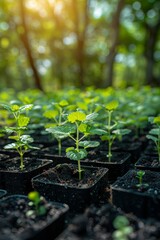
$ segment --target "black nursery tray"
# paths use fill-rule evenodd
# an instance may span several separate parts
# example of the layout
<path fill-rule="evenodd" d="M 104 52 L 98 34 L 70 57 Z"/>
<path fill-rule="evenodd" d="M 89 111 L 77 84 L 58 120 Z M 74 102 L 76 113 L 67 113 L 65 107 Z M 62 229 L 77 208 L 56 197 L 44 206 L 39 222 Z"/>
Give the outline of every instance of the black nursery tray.
<path fill-rule="evenodd" d="M 7 191 L 2 189 L 0 189 L 0 199 L 7 195 Z"/>
<path fill-rule="evenodd" d="M 113 204 L 120 208 L 124 211 L 128 213 L 132 213 L 139 217 L 146 218 L 150 217 L 155 218 L 160 220 L 160 210 L 159 212 L 160 206 L 160 173 L 151 171 L 145 171 L 145 175 L 143 176 L 143 180 L 144 184 L 148 184 L 147 188 L 145 185 L 140 188 L 136 187 L 137 183 L 138 185 L 137 172 L 139 170 L 130 170 L 129 172 L 122 177 L 117 180 L 111 187 L 112 191 L 112 200 Z"/>
<path fill-rule="evenodd" d="M 69 208 L 66 204 L 62 204 L 54 202 L 46 202 L 45 200 L 45 205 L 47 210 L 46 214 L 42 216 L 37 216 L 33 218 L 27 217 L 26 213 L 31 208 L 28 204 L 29 201 L 27 197 L 22 195 L 11 195 L 11 196 L 4 198 L 0 202 L 0 239 L 13 240 L 43 240 L 45 239 L 50 240 L 54 239 L 57 235 L 61 233 L 64 228 L 65 218 L 67 212 Z"/>

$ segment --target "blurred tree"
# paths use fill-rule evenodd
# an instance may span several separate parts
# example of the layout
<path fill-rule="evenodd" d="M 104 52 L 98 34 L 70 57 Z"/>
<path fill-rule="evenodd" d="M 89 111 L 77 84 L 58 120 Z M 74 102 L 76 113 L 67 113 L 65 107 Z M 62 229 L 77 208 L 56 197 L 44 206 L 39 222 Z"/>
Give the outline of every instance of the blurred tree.
<path fill-rule="evenodd" d="M 20 6 L 20 10 L 22 25 L 22 30 L 20 36 L 26 50 L 28 58 L 29 64 L 30 62 L 31 69 L 32 69 L 35 82 L 35 87 L 43 91 L 43 88 L 42 88 L 40 76 L 33 57 L 32 54 L 31 46 L 29 40 L 27 23 L 26 22 L 26 15 L 25 4 L 25 0 L 19 0 Z"/>

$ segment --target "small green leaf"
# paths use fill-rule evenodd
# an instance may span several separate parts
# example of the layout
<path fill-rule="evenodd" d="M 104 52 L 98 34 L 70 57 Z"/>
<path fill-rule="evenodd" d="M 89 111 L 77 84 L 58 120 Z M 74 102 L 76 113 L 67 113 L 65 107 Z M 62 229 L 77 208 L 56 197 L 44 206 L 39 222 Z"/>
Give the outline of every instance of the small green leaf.
<path fill-rule="evenodd" d="M 63 100 L 59 102 L 59 105 L 62 107 L 64 107 L 68 105 L 69 103 L 65 100 Z"/>
<path fill-rule="evenodd" d="M 117 135 L 125 135 L 130 133 L 132 131 L 128 129 L 116 129 L 118 130 L 113 130 L 115 131 L 111 132 Z"/>
<path fill-rule="evenodd" d="M 149 134 L 158 135 L 159 135 L 160 131 L 160 129 L 158 128 L 153 128 L 155 129 L 151 129 L 149 132 Z"/>
<path fill-rule="evenodd" d="M 110 102 L 106 105 L 106 109 L 109 111 L 115 110 L 118 106 L 119 105 L 118 101 L 114 100 Z"/>
<path fill-rule="evenodd" d="M 10 143 L 12 144 L 8 144 L 4 146 L 4 149 L 17 149 L 17 144 L 15 143 Z"/>
<path fill-rule="evenodd" d="M 153 122 L 157 124 L 160 124 L 160 116 L 158 116 L 154 118 Z"/>
<path fill-rule="evenodd" d="M 23 106 L 22 105 L 19 109 L 19 113 L 20 111 L 21 113 L 32 109 L 33 108 L 33 104 L 28 104 Z"/>
<path fill-rule="evenodd" d="M 21 108 L 17 105 L 12 105 L 11 108 L 12 112 L 16 112 L 20 110 L 18 109 Z"/>
<path fill-rule="evenodd" d="M 33 138 L 29 135 L 22 135 L 20 138 L 21 142 L 25 144 L 32 143 L 33 142 Z"/>
<path fill-rule="evenodd" d="M 86 114 L 82 112 L 78 111 L 74 112 L 73 112 L 68 115 L 68 121 L 72 123 L 76 123 L 74 122 L 79 121 L 81 122 L 85 120 L 86 118 Z"/>
<path fill-rule="evenodd" d="M 100 143 L 97 141 L 81 141 L 80 143 L 79 141 L 79 146 L 86 148 L 93 148 L 99 146 Z"/>
<path fill-rule="evenodd" d="M 19 116 L 18 121 L 18 126 L 21 127 L 26 127 L 28 124 L 30 120 L 30 118 L 28 117 L 23 116 Z"/>
<path fill-rule="evenodd" d="M 89 131 L 89 133 L 95 135 L 103 135 L 107 133 L 105 130 L 96 128 L 92 127 L 94 128 L 90 128 Z"/>
<path fill-rule="evenodd" d="M 46 111 L 43 115 L 45 117 L 49 119 L 54 119 L 57 115 L 58 117 L 58 113 L 59 114 L 57 110 L 50 110 Z"/>
<path fill-rule="evenodd" d="M 75 148 L 74 150 L 69 150 L 71 151 L 66 152 L 67 157 L 72 160 L 80 160 L 86 157 L 87 155 L 87 151 L 84 149 L 80 149 L 78 152 Z"/>
<path fill-rule="evenodd" d="M 94 113 L 96 112 L 92 113 L 86 116 L 86 121 L 91 121 L 97 118 L 98 114 L 99 113 Z"/>
<path fill-rule="evenodd" d="M 79 131 L 83 133 L 85 133 L 87 129 L 87 124 L 81 123 L 78 128 Z"/>
<path fill-rule="evenodd" d="M 155 142 L 159 139 L 151 135 L 150 135 L 145 136 L 149 139 L 153 140 Z"/>

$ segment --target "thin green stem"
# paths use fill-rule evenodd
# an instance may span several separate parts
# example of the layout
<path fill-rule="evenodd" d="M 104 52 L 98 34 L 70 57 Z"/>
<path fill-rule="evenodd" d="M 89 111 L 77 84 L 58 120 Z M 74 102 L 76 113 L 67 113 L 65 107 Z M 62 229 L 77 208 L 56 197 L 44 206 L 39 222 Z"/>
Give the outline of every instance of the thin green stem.
<path fill-rule="evenodd" d="M 62 144 L 61 139 L 58 139 L 58 155 L 61 156 L 62 152 Z"/>
<path fill-rule="evenodd" d="M 82 173 L 80 160 L 78 160 L 78 167 L 79 179 L 80 181 L 82 178 L 81 173 Z"/>
<path fill-rule="evenodd" d="M 108 160 L 110 163 L 112 155 L 111 150 L 112 143 L 111 138 L 111 119 L 112 111 L 108 111 Z"/>

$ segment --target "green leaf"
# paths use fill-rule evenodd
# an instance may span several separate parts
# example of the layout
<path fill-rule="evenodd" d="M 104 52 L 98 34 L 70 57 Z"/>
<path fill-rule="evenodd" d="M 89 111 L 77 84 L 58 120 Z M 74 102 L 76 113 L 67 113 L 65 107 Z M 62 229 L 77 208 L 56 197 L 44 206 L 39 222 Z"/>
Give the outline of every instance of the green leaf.
<path fill-rule="evenodd" d="M 160 124 L 160 116 L 156 116 L 158 117 L 155 117 L 153 122 L 157 124 Z"/>
<path fill-rule="evenodd" d="M 32 109 L 33 105 L 34 104 L 28 104 L 23 106 L 22 105 L 19 109 L 19 113 L 20 111 L 21 113 Z"/>
<path fill-rule="evenodd" d="M 6 104 L 0 104 L 0 106 L 1 106 L 10 112 L 12 112 L 11 106 L 10 106 Z"/>
<path fill-rule="evenodd" d="M 70 133 L 74 133 L 75 131 L 75 126 L 67 125 L 63 125 L 61 126 L 57 126 L 52 128 L 51 126 L 51 128 L 47 128 L 46 131 L 48 131 L 48 132 L 53 134 L 56 138 L 60 138 L 61 139 L 66 137 L 69 136 Z"/>
<path fill-rule="evenodd" d="M 18 126 L 21 127 L 26 127 L 28 124 L 30 120 L 30 118 L 28 117 L 23 116 L 19 116 L 18 121 Z"/>
<path fill-rule="evenodd" d="M 66 148 L 66 153 L 70 151 L 76 149 L 73 147 L 70 147 Z"/>
<path fill-rule="evenodd" d="M 118 106 L 119 105 L 118 101 L 115 100 L 110 102 L 106 105 L 106 109 L 109 111 L 115 110 Z"/>
<path fill-rule="evenodd" d="M 17 128 L 13 127 L 5 127 L 4 131 L 8 134 L 11 134 L 17 131 L 14 130 Z"/>
<path fill-rule="evenodd" d="M 20 137 L 20 141 L 25 144 L 32 143 L 33 142 L 33 138 L 29 135 L 23 135 Z"/>
<path fill-rule="evenodd" d="M 154 140 L 152 141 L 157 142 L 158 138 L 155 137 L 151 135 L 149 135 L 145 136 L 149 139 Z"/>
<path fill-rule="evenodd" d="M 80 143 L 79 141 L 79 146 L 86 148 L 91 148 L 94 147 L 92 148 L 99 146 L 100 143 L 97 141 L 81 141 Z"/>
<path fill-rule="evenodd" d="M 86 114 L 82 112 L 78 111 L 74 112 L 73 112 L 68 115 L 68 121 L 72 123 L 76 123 L 74 122 L 79 121 L 81 122 L 85 120 L 86 118 Z"/>
<path fill-rule="evenodd" d="M 17 144 L 15 143 L 10 143 L 12 144 L 8 144 L 4 146 L 4 149 L 17 149 Z"/>
<path fill-rule="evenodd" d="M 62 107 L 64 107 L 68 105 L 69 103 L 65 100 L 63 100 L 59 102 L 59 105 Z"/>
<path fill-rule="evenodd" d="M 15 112 L 19 111 L 20 106 L 19 108 L 19 106 L 15 104 L 16 105 L 12 105 L 11 108 L 12 113 L 13 112 Z"/>
<path fill-rule="evenodd" d="M 94 113 L 96 112 L 92 113 L 86 116 L 86 121 L 91 121 L 97 118 L 98 114 L 99 113 Z"/>
<path fill-rule="evenodd" d="M 59 114 L 57 110 L 50 110 L 46 111 L 43 115 L 45 117 L 49 119 L 54 119 L 57 115 L 58 117 L 58 113 Z"/>
<path fill-rule="evenodd" d="M 153 128 L 155 129 L 151 129 L 149 132 L 149 134 L 158 135 L 160 134 L 160 129 L 158 128 Z"/>
<path fill-rule="evenodd" d="M 69 150 L 71 151 L 66 152 L 67 157 L 72 160 L 80 160 L 86 157 L 87 155 L 87 151 L 84 149 L 80 149 L 78 152 L 75 148 L 74 150 Z"/>
<path fill-rule="evenodd" d="M 113 130 L 115 131 L 111 132 L 117 135 L 125 135 L 130 133 L 132 131 L 128 129 L 116 129 L 118 130 Z"/>
<path fill-rule="evenodd" d="M 81 123 L 78 128 L 79 131 L 83 133 L 85 133 L 87 129 L 87 124 Z"/>
<path fill-rule="evenodd" d="M 94 128 L 90 128 L 89 133 L 93 135 L 103 135 L 107 133 L 105 130 L 96 128 L 92 127 Z"/>

